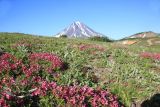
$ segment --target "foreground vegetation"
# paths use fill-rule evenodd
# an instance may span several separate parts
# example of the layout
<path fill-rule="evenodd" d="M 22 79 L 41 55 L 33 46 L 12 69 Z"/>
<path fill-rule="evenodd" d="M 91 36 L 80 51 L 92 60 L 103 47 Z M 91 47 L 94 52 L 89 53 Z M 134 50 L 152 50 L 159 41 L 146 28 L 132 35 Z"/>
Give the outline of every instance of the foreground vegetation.
<path fill-rule="evenodd" d="M 49 107 L 66 106 L 72 106 L 87 107 L 94 106 L 92 107 L 106 106 L 113 107 L 130 106 L 133 102 L 140 103 L 154 94 L 160 92 L 160 47 L 156 44 L 148 46 L 145 39 L 133 45 L 124 45 L 118 42 L 103 42 L 88 40 L 47 37 L 36 36 L 14 33 L 0 33 L 0 81 L 0 106 L 24 106 L 28 107 L 33 106 L 45 106 Z"/>

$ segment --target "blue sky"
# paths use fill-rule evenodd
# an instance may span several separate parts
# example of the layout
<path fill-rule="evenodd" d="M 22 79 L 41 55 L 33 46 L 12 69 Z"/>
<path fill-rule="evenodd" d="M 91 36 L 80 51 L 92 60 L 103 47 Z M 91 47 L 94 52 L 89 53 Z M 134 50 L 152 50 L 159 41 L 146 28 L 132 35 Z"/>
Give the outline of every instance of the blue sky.
<path fill-rule="evenodd" d="M 138 32 L 147 31 L 152 31 L 160 33 L 160 0 L 0 0 L 0 32 L 18 32 L 31 34 L 51 36 L 56 34 L 75 21 L 80 21 L 84 23 L 96 31 L 101 33 L 113 39 L 119 39 L 133 34 Z"/>

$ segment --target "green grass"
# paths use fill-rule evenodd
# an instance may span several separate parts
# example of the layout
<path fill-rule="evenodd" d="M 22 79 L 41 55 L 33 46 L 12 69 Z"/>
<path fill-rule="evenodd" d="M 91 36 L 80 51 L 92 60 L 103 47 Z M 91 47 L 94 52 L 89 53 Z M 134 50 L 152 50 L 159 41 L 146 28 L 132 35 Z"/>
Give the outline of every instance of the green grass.
<path fill-rule="evenodd" d="M 121 99 L 121 102 L 127 106 L 131 106 L 130 105 L 133 99 L 139 102 L 144 100 L 154 94 L 160 92 L 160 77 L 160 73 L 159 69 L 154 69 L 156 62 L 149 59 L 143 59 L 139 57 L 139 53 L 144 51 L 151 52 L 160 52 L 160 46 L 146 46 L 146 41 L 143 39 L 141 43 L 129 46 L 117 45 L 116 41 L 111 43 L 94 41 L 79 39 L 75 39 L 59 38 L 49 37 L 33 36 L 24 34 L 14 33 L 0 33 L 0 47 L 6 52 L 11 53 L 15 55 L 19 58 L 22 58 L 26 51 L 39 52 L 45 52 L 54 53 L 61 57 L 68 65 L 68 69 L 60 73 L 60 77 L 55 79 L 59 85 L 77 85 L 82 86 L 86 85 L 95 88 L 99 87 L 108 89 L 115 94 Z M 78 47 L 82 44 L 89 44 L 102 46 L 106 50 L 102 51 L 98 51 L 94 54 L 92 54 L 92 50 L 87 50 L 81 51 Z M 29 49 L 25 47 L 18 47 L 18 50 L 16 50 L 12 47 L 19 43 L 31 44 L 32 47 Z M 49 102 L 50 98 L 42 98 L 41 105 L 45 106 Z M 89 66 L 91 69 L 83 71 L 83 67 Z M 98 78 L 98 82 L 94 81 Z"/>

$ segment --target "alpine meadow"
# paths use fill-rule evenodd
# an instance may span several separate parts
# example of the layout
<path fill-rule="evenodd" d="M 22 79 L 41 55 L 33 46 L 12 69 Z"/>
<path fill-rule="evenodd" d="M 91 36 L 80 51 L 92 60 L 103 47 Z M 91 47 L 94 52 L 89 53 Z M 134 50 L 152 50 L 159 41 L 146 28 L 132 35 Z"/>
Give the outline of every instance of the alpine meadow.
<path fill-rule="evenodd" d="M 0 0 L 0 107 L 160 107 L 160 27 L 160 23 L 159 19 L 160 15 L 160 0 L 85 0 Z"/>

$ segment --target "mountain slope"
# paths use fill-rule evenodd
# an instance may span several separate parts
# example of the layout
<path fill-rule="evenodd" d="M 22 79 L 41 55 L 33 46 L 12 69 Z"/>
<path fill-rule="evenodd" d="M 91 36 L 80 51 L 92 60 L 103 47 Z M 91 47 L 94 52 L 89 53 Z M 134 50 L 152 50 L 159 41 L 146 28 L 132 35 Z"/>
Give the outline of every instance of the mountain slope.
<path fill-rule="evenodd" d="M 157 33 L 150 31 L 146 32 L 143 32 L 137 33 L 126 38 L 124 39 L 135 38 L 146 38 L 157 37 L 159 35 Z"/>
<path fill-rule="evenodd" d="M 66 28 L 62 31 L 56 35 L 56 37 L 60 37 L 62 35 L 67 35 L 67 37 L 72 38 L 86 38 L 96 36 L 104 36 L 102 34 L 98 33 L 95 31 L 91 29 L 91 28 L 84 24 L 78 21 L 77 21 L 73 23 L 68 27 Z"/>

